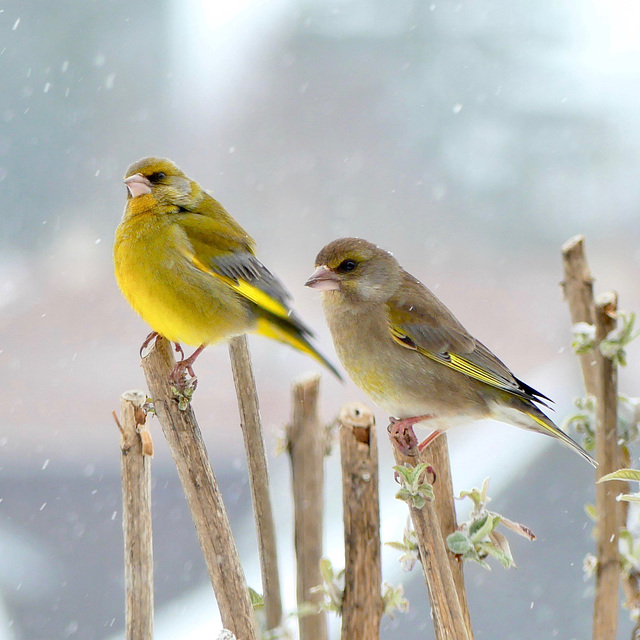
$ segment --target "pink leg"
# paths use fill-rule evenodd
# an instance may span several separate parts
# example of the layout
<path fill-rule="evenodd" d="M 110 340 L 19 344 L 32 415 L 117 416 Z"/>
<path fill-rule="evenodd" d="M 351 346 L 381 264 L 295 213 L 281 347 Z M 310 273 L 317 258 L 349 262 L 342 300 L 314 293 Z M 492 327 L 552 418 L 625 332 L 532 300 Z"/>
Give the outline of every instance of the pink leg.
<path fill-rule="evenodd" d="M 140 348 L 139 354 L 141 358 L 145 356 L 144 351 L 158 338 L 159 334 L 156 332 L 150 332 L 145 339 Z"/>
<path fill-rule="evenodd" d="M 413 430 L 413 426 L 418 423 L 433 417 L 432 415 L 426 414 L 424 415 L 411 417 L 399 420 L 393 417 L 389 418 L 390 422 L 388 429 L 389 434 L 393 444 L 397 449 L 406 455 L 410 454 L 411 450 L 418 446 L 418 441 Z"/>
<path fill-rule="evenodd" d="M 419 451 L 421 452 L 433 442 L 439 436 L 444 432 L 438 430 L 434 430 L 425 440 L 418 445 Z"/>
<path fill-rule="evenodd" d="M 188 358 L 184 358 L 184 352 L 181 346 L 177 343 L 175 343 L 176 352 L 179 353 L 182 359 L 177 362 L 170 375 L 170 381 L 181 388 L 184 383 L 185 373 L 186 371 L 194 380 L 193 385 L 194 390 L 197 385 L 197 379 L 192 367 L 197 358 L 207 345 L 202 345 L 195 350 Z"/>

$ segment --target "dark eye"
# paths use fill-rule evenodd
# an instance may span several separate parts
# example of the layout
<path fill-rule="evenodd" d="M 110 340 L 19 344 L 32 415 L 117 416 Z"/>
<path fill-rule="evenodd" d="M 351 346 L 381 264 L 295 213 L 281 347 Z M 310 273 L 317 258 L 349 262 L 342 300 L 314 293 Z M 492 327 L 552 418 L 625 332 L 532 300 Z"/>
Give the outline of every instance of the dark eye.
<path fill-rule="evenodd" d="M 340 264 L 338 268 L 342 271 L 347 272 L 353 271 L 356 268 L 357 264 L 355 260 L 351 259 L 346 259 Z"/>
<path fill-rule="evenodd" d="M 149 181 L 153 183 L 155 183 L 159 182 L 165 178 L 166 178 L 166 174 L 163 172 L 155 172 L 148 176 Z"/>

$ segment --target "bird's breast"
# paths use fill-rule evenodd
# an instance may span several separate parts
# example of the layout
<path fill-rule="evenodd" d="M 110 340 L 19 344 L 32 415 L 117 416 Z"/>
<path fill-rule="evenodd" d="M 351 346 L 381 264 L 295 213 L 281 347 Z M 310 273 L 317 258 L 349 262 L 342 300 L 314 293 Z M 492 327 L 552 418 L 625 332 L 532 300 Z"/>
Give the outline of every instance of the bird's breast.
<path fill-rule="evenodd" d="M 225 283 L 195 267 L 188 257 L 191 251 L 190 243 L 180 228 L 164 216 L 159 220 L 151 216 L 138 216 L 122 222 L 117 231 L 114 247 L 114 259 L 116 280 L 123 294 L 137 313 L 157 332 L 170 340 L 194 346 L 216 342 L 249 330 L 254 321 L 247 307 Z"/>

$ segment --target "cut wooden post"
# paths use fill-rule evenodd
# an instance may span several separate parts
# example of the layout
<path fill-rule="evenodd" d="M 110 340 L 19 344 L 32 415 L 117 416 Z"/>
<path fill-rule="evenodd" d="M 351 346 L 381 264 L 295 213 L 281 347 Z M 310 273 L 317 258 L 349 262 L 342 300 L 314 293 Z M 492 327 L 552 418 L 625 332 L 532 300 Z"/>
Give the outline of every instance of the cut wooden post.
<path fill-rule="evenodd" d="M 275 528 L 272 509 L 265 443 L 261 422 L 258 397 L 246 336 L 242 335 L 231 339 L 228 344 L 234 381 L 238 401 L 241 424 L 248 464 L 249 477 L 258 542 L 267 630 L 275 629 L 282 624 L 282 609 Z"/>
<path fill-rule="evenodd" d="M 617 296 L 611 293 L 602 295 L 594 304 L 592 279 L 585 254 L 584 236 L 575 236 L 567 241 L 562 248 L 565 278 L 563 285 L 565 297 L 569 305 L 572 323 L 586 322 L 595 326 L 595 351 L 579 356 L 586 392 L 596 398 L 595 458 L 598 463 L 596 479 L 620 467 L 620 448 L 617 441 L 617 372 L 615 364 L 600 353 L 599 344 L 616 325 Z M 624 503 L 616 503 L 615 496 L 628 491 L 628 482 L 608 482 L 596 485 L 596 515 L 597 555 L 596 590 L 594 603 L 593 640 L 603 640 L 615 637 L 618 617 L 618 585 L 620 574 L 618 551 L 618 528 L 626 525 L 626 509 Z M 623 584 L 628 600 L 637 601 L 637 583 L 632 578 Z"/>
<path fill-rule="evenodd" d="M 294 509 L 295 545 L 297 568 L 297 602 L 299 607 L 308 602 L 319 602 L 323 599 L 321 593 L 311 593 L 310 589 L 323 583 L 319 566 L 322 553 L 323 519 L 324 461 L 326 443 L 326 435 L 318 416 L 318 397 L 320 376 L 314 375 L 295 383 L 292 388 L 293 402 L 293 414 L 291 423 L 287 428 L 288 452 L 291 460 Z M 327 640 L 326 612 L 299 617 L 300 640 Z"/>
<path fill-rule="evenodd" d="M 569 307 L 572 325 L 583 321 L 593 326 L 595 317 L 593 291 L 593 279 L 591 275 L 585 253 L 584 236 L 578 235 L 571 238 L 563 245 L 562 250 L 564 272 L 563 291 Z M 582 371 L 586 392 L 591 395 L 596 395 L 595 356 L 593 352 L 578 355 Z"/>
<path fill-rule="evenodd" d="M 243 640 L 258 640 L 258 635 L 246 581 L 221 495 L 211 467 L 201 433 L 190 403 L 184 411 L 180 409 L 169 384 L 169 376 L 175 364 L 170 342 L 158 337 L 154 346 L 142 361 L 142 366 L 158 418 L 170 448 L 183 487 L 206 562 L 224 627 Z"/>
<path fill-rule="evenodd" d="M 596 522 L 597 560 L 593 629 L 593 640 L 609 640 L 616 637 L 618 610 L 620 567 L 618 545 L 619 520 L 622 511 L 615 497 L 626 489 L 621 482 L 596 483 Z M 617 297 L 615 293 L 607 293 L 599 297 L 595 305 L 596 345 L 596 386 L 597 394 L 595 443 L 598 466 L 596 470 L 596 479 L 619 469 L 618 456 L 617 407 L 618 400 L 616 364 L 600 352 L 599 345 L 616 326 Z"/>
<path fill-rule="evenodd" d="M 378 462 L 377 439 L 374 416 L 370 409 L 361 403 L 352 403 L 342 408 L 339 415 L 343 497 L 343 511 L 345 546 L 345 587 L 342 608 L 342 638 L 353 640 L 373 640 L 379 637 L 380 623 L 384 609 L 381 593 L 381 553 L 378 484 Z"/>
<path fill-rule="evenodd" d="M 151 455 L 149 451 L 150 437 L 146 428 L 146 416 L 143 407 L 147 395 L 141 391 L 133 390 L 121 394 L 121 419 L 116 421 L 121 431 L 121 472 L 123 503 L 123 524 L 125 559 L 126 636 L 126 640 L 152 640 L 154 603 L 153 559 L 151 504 Z M 147 432 L 145 437 L 141 437 L 141 431 Z"/>
<path fill-rule="evenodd" d="M 457 521 L 449 454 L 447 434 L 442 432 L 421 454 L 422 459 L 434 466 L 436 474 L 436 480 L 433 485 L 435 499 L 434 504 L 441 528 L 442 536 L 446 543 L 447 536 L 457 530 Z M 461 609 L 465 617 L 465 621 L 470 639 L 474 638 L 473 634 L 464 578 L 464 563 L 448 550 L 447 554 Z"/>
<path fill-rule="evenodd" d="M 420 558 L 424 573 L 432 609 L 436 640 L 473 640 L 466 624 L 467 617 L 462 611 L 451 569 L 447 549 L 441 531 L 442 531 L 434 503 L 427 501 L 422 510 L 408 505 L 420 552 Z M 406 455 L 393 446 L 393 452 L 397 464 L 415 467 L 420 460 L 416 448 L 415 455 Z"/>

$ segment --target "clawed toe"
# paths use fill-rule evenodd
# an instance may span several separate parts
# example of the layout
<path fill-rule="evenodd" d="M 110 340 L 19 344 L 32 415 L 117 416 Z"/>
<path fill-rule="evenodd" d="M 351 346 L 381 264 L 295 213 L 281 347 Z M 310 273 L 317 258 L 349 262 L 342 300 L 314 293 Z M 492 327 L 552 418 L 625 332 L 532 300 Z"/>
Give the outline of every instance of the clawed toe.
<path fill-rule="evenodd" d="M 141 358 L 146 357 L 150 351 L 155 345 L 155 343 L 159 335 L 157 332 L 151 332 L 145 339 L 140 348 L 139 354 Z"/>
<path fill-rule="evenodd" d="M 182 392 L 188 389 L 195 391 L 198 381 L 190 362 L 188 358 L 177 362 L 170 374 L 169 379 L 170 384 Z"/>

